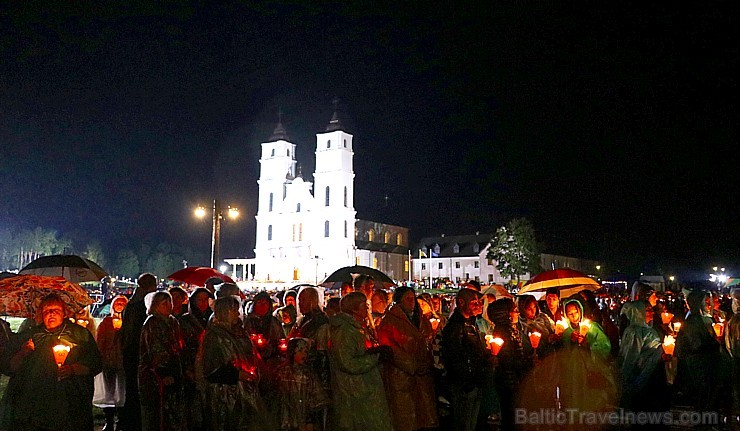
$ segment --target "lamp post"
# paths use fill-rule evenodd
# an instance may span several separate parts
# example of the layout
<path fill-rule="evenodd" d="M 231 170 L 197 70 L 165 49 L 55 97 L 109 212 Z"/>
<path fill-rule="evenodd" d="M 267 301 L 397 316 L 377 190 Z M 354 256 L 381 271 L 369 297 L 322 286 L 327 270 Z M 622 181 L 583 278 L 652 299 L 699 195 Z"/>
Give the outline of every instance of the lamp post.
<path fill-rule="evenodd" d="M 221 221 L 223 217 L 222 209 L 218 200 L 213 200 L 212 227 L 211 261 L 211 268 L 218 270 L 218 266 L 220 262 L 220 241 Z M 227 209 L 227 216 L 232 219 L 237 218 L 239 214 L 238 209 L 234 207 L 228 206 Z M 196 208 L 195 215 L 200 218 L 204 218 L 206 214 L 206 210 L 204 206 L 201 205 Z"/>

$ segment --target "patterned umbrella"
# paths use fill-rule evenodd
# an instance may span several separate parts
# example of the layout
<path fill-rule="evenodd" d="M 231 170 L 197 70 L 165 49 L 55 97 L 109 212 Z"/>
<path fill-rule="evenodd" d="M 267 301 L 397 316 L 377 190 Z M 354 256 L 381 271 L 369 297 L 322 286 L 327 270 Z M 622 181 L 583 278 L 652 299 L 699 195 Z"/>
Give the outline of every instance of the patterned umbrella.
<path fill-rule="evenodd" d="M 543 272 L 528 281 L 518 292 L 519 295 L 530 292 L 545 290 L 551 287 L 558 287 L 561 291 L 561 297 L 565 297 L 564 289 L 568 288 L 571 294 L 584 289 L 595 290 L 601 287 L 597 281 L 578 271 L 566 268 L 552 270 Z"/>
<path fill-rule="evenodd" d="M 20 275 L 0 280 L 0 315 L 19 317 L 35 317 L 37 307 L 43 298 L 51 294 L 56 294 L 69 306 L 72 311 L 76 312 L 93 302 L 84 288 L 61 277 L 52 277 L 32 275 Z"/>
<path fill-rule="evenodd" d="M 88 259 L 75 255 L 52 255 L 39 257 L 21 269 L 20 274 L 30 274 L 44 276 L 61 276 L 74 283 L 91 282 L 99 281 L 109 275 L 99 265 Z"/>
<path fill-rule="evenodd" d="M 171 274 L 167 278 L 169 279 L 199 286 L 204 286 L 206 281 L 210 278 L 215 277 L 220 279 L 225 282 L 234 283 L 234 280 L 230 277 L 210 267 L 191 266 L 182 269 Z"/>

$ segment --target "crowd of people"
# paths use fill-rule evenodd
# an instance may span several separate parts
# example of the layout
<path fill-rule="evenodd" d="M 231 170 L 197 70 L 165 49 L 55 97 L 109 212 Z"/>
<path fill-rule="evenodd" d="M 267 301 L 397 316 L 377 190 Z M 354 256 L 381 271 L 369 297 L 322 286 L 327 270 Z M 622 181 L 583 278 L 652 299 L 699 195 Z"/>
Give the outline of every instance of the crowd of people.
<path fill-rule="evenodd" d="M 714 427 L 740 428 L 740 290 L 732 291 L 730 308 L 722 304 L 720 296 L 700 289 L 673 296 L 655 292 L 648 284 L 636 283 L 628 297 L 598 297 L 586 289 L 565 298 L 557 288 L 548 289 L 540 299 L 534 296 L 500 297 L 482 292 L 477 282 L 466 283 L 452 296 L 424 294 L 407 285 L 380 290 L 369 276 L 361 275 L 342 287 L 341 297 L 324 298 L 324 290 L 308 285 L 273 296 L 266 291 L 247 295 L 234 284 L 211 280 L 203 287 L 160 290 L 153 274 L 142 274 L 132 297 L 118 296 L 111 301 L 110 313 L 97 326 L 90 316 L 72 314 L 62 299 L 52 294 L 41 302 L 36 321 L 13 334 L 4 324 L 0 371 L 11 377 L 3 397 L 0 430 L 94 430 L 93 405 L 103 408 L 106 431 L 200 430 L 375 431 L 525 429 L 553 429 L 543 412 L 610 413 L 668 413 L 677 405 L 696 412 L 717 412 Z M 584 423 L 571 418 L 561 429 L 577 428 Z"/>

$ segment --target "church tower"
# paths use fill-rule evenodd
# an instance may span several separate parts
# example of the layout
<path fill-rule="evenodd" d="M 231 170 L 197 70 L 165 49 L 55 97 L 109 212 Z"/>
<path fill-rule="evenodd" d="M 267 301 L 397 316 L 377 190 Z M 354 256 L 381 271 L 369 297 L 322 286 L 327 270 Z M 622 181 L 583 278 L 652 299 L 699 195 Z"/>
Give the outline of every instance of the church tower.
<path fill-rule="evenodd" d="M 256 225 L 255 258 L 259 263 L 262 259 L 281 258 L 278 244 L 282 242 L 281 236 L 286 234 L 290 222 L 282 216 L 283 204 L 288 184 L 295 178 L 296 171 L 295 144 L 291 143 L 289 138 L 282 124 L 282 114 L 280 114 L 278 123 L 269 141 L 261 144 L 260 175 L 258 182 L 258 206 L 256 218 Z M 258 263 L 257 269 L 259 273 L 271 269 Z"/>
<path fill-rule="evenodd" d="M 335 112 L 324 133 L 316 133 L 316 161 L 314 177 L 314 194 L 318 237 L 314 245 L 314 252 L 320 261 L 316 266 L 325 267 L 327 273 L 337 268 L 355 264 L 355 219 L 356 213 L 353 202 L 354 191 L 353 152 L 353 136 L 345 131 L 337 113 L 337 102 L 335 98 Z"/>

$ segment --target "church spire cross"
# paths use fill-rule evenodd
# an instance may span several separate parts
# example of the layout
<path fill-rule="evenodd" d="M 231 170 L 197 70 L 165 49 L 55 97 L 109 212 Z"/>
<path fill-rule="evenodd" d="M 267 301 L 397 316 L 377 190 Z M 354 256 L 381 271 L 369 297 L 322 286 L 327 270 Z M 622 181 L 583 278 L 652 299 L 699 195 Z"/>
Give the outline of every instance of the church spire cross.
<path fill-rule="evenodd" d="M 338 106 L 339 100 L 336 96 L 332 102 L 334 106 L 334 112 L 332 117 L 329 123 L 326 128 L 327 132 L 331 131 L 342 130 L 342 125 L 339 119 L 338 112 Z"/>
<path fill-rule="evenodd" d="M 270 138 L 271 141 L 282 140 L 289 141 L 290 139 L 287 133 L 282 124 L 282 118 L 283 112 L 279 107 L 278 114 L 278 122 L 276 127 L 273 132 L 272 136 Z"/>

